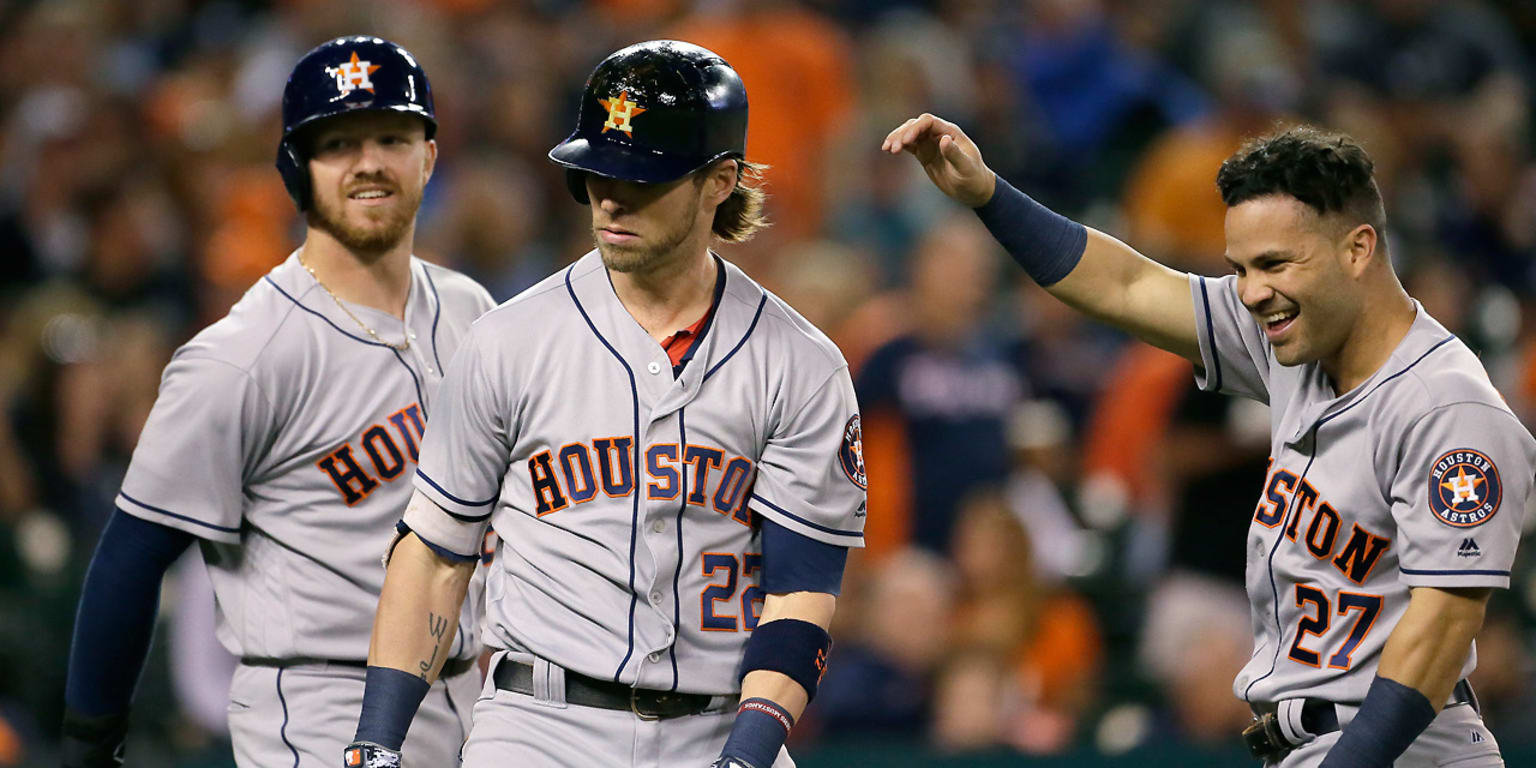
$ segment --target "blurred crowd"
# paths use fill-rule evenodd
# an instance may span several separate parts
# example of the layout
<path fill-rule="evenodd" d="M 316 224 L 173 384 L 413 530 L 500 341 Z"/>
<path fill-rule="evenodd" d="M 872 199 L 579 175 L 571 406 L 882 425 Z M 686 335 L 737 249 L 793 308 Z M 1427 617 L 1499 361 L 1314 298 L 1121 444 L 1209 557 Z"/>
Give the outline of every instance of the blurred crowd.
<path fill-rule="evenodd" d="M 1123 751 L 1149 740 L 1228 745 L 1250 715 L 1229 689 L 1251 646 L 1242 577 L 1244 533 L 1266 468 L 1268 416 L 1263 406 L 1197 392 L 1189 364 L 1077 317 L 1021 276 L 971 214 L 941 198 L 911 160 L 880 155 L 880 138 L 903 119 L 929 110 L 962 124 L 995 170 L 1042 201 L 1183 270 L 1223 274 L 1223 209 L 1212 180 L 1242 137 L 1302 119 L 1354 134 L 1371 152 L 1387 204 L 1391 253 L 1413 296 L 1477 350 L 1515 411 L 1536 426 L 1536 6 L 1526 1 L 1324 0 L 188 0 L 0 2 L 0 459 L 0 766 L 30 764 L 54 742 L 78 586 L 171 352 L 297 246 L 303 230 L 273 168 L 286 72 L 307 49 L 338 34 L 374 33 L 406 45 L 427 68 L 437 99 L 441 156 L 422 208 L 416 253 L 471 274 L 502 301 L 589 249 L 588 222 L 544 154 L 573 126 L 580 89 L 591 66 L 616 47 L 655 36 L 685 39 L 718 51 L 741 73 L 752 101 L 748 159 L 768 164 L 771 230 L 722 251 L 829 333 L 850 359 L 861 404 L 870 489 L 869 546 L 852 560 L 835 628 L 838 643 L 818 701 L 793 734 L 797 755 L 840 740 L 907 738 L 936 750 Z M 209 595 L 195 564 L 167 582 L 162 630 L 135 709 L 140 752 L 156 765 L 221 753 L 221 661 L 207 628 Z M 1505 743 L 1536 740 L 1536 601 L 1528 543 L 1512 591 L 1496 595 L 1479 646 L 1478 687 L 1492 731 Z"/>

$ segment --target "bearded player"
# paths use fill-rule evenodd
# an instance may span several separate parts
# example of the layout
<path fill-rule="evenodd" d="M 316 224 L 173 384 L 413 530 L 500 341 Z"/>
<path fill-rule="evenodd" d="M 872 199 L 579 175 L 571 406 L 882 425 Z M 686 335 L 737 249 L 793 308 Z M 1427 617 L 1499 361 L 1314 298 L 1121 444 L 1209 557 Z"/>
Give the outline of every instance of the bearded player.
<path fill-rule="evenodd" d="M 362 702 L 372 617 L 384 575 L 377 556 L 395 534 L 444 367 L 473 320 L 493 304 L 486 291 L 468 278 L 412 256 L 416 213 L 437 158 L 433 102 L 425 71 L 405 49 L 373 36 L 335 38 L 300 59 L 285 88 L 277 168 L 308 225 L 303 245 L 249 290 L 227 315 L 175 352 L 90 567 L 80 602 L 68 672 L 64 765 L 74 768 L 121 765 L 130 699 L 148 649 L 162 574 L 187 547 L 197 542 L 209 569 L 217 604 L 217 637 L 240 661 L 230 691 L 229 723 L 237 763 L 244 768 L 331 765 Z M 441 649 L 442 674 L 407 741 L 428 766 L 455 766 L 480 678 L 473 672 L 478 618 L 473 602 L 441 619 L 439 631 L 460 638 Z"/>
<path fill-rule="evenodd" d="M 862 545 L 865 491 L 857 409 L 846 362 L 827 337 L 709 247 L 713 239 L 740 241 L 762 225 L 754 168 L 745 163 L 747 95 L 735 71 L 714 53 L 686 43 L 657 40 L 623 49 L 601 62 L 587 83 L 575 132 L 549 155 L 566 170 L 571 193 L 589 208 L 596 250 L 480 319 L 450 366 L 439 411 L 428 433 L 405 521 L 413 531 L 394 549 L 377 619 L 365 707 L 345 764 L 394 764 L 400 757 L 398 740 L 427 684 L 412 673 L 444 655 L 453 638 L 434 635 L 434 618 L 458 611 L 482 535 L 493 526 L 502 543 L 487 583 L 487 643 L 497 649 L 463 757 L 468 766 L 748 766 L 791 766 L 784 739 L 815 691 L 831 644 L 828 633 L 848 548 Z M 406 764 L 421 760 L 406 746 Z"/>

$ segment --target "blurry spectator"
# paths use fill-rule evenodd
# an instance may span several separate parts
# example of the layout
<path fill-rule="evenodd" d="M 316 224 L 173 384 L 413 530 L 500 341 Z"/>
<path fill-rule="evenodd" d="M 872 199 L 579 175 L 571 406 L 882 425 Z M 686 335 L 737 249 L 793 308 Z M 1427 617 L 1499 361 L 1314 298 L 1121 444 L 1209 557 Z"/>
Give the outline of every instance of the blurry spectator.
<path fill-rule="evenodd" d="M 971 752 L 998 748 L 1007 744 L 1009 715 L 1018 708 L 1018 683 L 1005 657 L 990 648 L 963 648 L 950 652 L 938 673 L 935 686 L 930 740 L 941 750 L 955 752 Z"/>
<path fill-rule="evenodd" d="M 1245 701 L 1233 695 L 1233 679 L 1250 657 L 1252 648 L 1247 597 L 1241 588 L 1197 576 L 1175 575 L 1164 580 L 1150 599 L 1152 611 L 1146 624 L 1138 656 L 1145 671 L 1161 686 L 1177 737 L 1191 742 L 1212 745 L 1228 744 L 1253 718 Z"/>
<path fill-rule="evenodd" d="M 1094 322 L 1049 294 L 1021 271 L 1010 266 L 1005 269 L 1015 278 L 1013 300 L 1021 325 L 1019 335 L 1009 343 L 1008 356 L 1013 365 L 1028 382 L 1033 396 L 1061 407 L 1075 436 L 1080 435 L 1107 379 L 1105 374 L 1120 356 L 1127 339 L 1118 331 Z"/>
<path fill-rule="evenodd" d="M 1521 623 L 1518 611 L 1511 606 L 1513 602 L 1498 595 L 1491 603 L 1482 629 L 1476 639 L 1478 667 L 1469 678 L 1477 695 L 1484 719 L 1498 740 L 1524 741 L 1520 736 L 1536 728 L 1536 663 L 1530 647 L 1530 631 Z"/>
<path fill-rule="evenodd" d="M 1067 505 L 1061 489 L 1075 485 L 1079 469 L 1079 451 L 1064 409 L 1051 400 L 1030 400 L 1016 408 L 1010 420 L 1008 437 L 1012 452 L 1014 468 L 1003 494 L 1009 509 L 1019 520 L 1027 531 L 1034 576 L 1044 583 L 1058 583 L 1070 577 L 1088 576 L 1103 565 L 1103 543 L 1097 534 L 1083 529 Z"/>
<path fill-rule="evenodd" d="M 837 160 L 832 148 L 838 145 L 856 102 L 850 44 L 841 30 L 820 14 L 791 0 L 725 0 L 715 3 L 710 13 L 701 13 L 667 31 L 667 36 L 698 44 L 718 53 L 738 71 L 748 92 L 751 107 L 747 159 L 772 166 L 768 174 L 769 211 L 775 227 L 764 233 L 777 242 L 813 235 L 820 230 L 825 209 L 825 168 Z"/>
<path fill-rule="evenodd" d="M 956 595 L 954 576 L 948 564 L 935 555 L 917 550 L 906 550 L 887 557 L 872 571 L 865 602 L 853 611 L 854 625 L 843 625 L 840 617 L 839 639 L 818 692 L 814 711 L 820 733 L 830 737 L 865 738 L 876 736 L 910 737 L 922 732 L 928 717 L 933 670 L 948 656 L 951 616 Z"/>
<path fill-rule="evenodd" d="M 885 509 L 880 513 L 911 518 L 912 542 L 935 551 L 945 551 L 959 500 L 978 487 L 1002 485 L 1009 473 L 1006 421 L 1024 394 L 1026 386 L 1004 357 L 1004 350 L 987 335 L 985 311 L 996 266 L 996 246 L 972 214 L 955 214 L 926 235 L 913 258 L 910 295 L 905 307 L 912 331 L 875 350 L 855 379 L 861 409 L 876 420 L 883 412 L 894 413 L 904 426 L 909 458 L 905 472 L 884 478 L 882 482 L 911 484 L 911 510 Z"/>
<path fill-rule="evenodd" d="M 1202 58 L 1206 82 L 1214 84 L 1217 108 L 1200 119 L 1175 126 L 1157 138 L 1142 155 L 1126 181 L 1123 204 L 1130 240 L 1155 260 L 1203 274 L 1220 274 L 1229 271 L 1225 260 L 1225 209 L 1214 182 L 1220 165 L 1248 137 L 1266 132 L 1277 118 L 1294 108 L 1300 85 L 1298 76 L 1285 67 L 1284 51 L 1272 34 L 1257 26 L 1247 25 L 1234 29 L 1222 29 L 1220 37 L 1210 40 Z"/>
<path fill-rule="evenodd" d="M 1024 751 L 1043 754 L 1060 752 L 1070 745 L 1082 718 L 1094 700 L 1102 644 L 1093 611 L 1083 599 L 1062 587 L 1046 588 L 1036 576 L 1028 533 L 997 492 L 983 489 L 966 500 L 954 534 L 953 555 L 960 575 L 961 591 L 955 630 L 956 645 L 991 650 L 1003 663 L 1012 700 L 1003 717 L 1002 741 Z"/>
<path fill-rule="evenodd" d="M 1031 4 L 1029 25 L 1013 46 L 1010 63 L 1027 102 L 1037 111 L 1055 149 L 1055 167 L 1066 171 L 1053 178 L 1060 194 L 1048 197 L 1074 208 L 1104 192 L 1118 182 L 1135 153 L 1164 128 L 1196 118 L 1207 109 L 1205 97 L 1192 82 L 1158 60 L 1125 44 L 1099 0 L 1045 0 Z"/>

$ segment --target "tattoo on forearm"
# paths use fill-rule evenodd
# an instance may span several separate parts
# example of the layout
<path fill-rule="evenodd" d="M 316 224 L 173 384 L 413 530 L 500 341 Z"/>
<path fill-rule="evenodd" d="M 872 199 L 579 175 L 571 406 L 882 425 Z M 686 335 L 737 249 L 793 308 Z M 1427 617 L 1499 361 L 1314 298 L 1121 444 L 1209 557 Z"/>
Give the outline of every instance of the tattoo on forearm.
<path fill-rule="evenodd" d="M 428 617 L 428 635 L 433 638 L 432 655 L 427 659 L 419 662 L 420 675 L 423 680 L 428 679 L 431 670 L 435 664 L 438 654 L 444 651 L 450 625 L 448 619 L 429 612 Z"/>

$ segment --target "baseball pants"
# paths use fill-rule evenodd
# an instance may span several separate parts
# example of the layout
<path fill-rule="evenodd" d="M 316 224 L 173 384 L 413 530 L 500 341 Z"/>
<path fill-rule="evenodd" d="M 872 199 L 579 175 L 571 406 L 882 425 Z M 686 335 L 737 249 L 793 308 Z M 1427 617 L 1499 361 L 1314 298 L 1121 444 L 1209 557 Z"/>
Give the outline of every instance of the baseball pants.
<path fill-rule="evenodd" d="M 1473 707 L 1463 703 L 1445 707 L 1430 725 L 1394 763 L 1394 768 L 1505 768 L 1495 739 Z M 1267 763 L 1275 768 L 1313 768 L 1319 765 L 1328 751 L 1342 734 L 1337 731 L 1314 740 L 1290 752 L 1278 763 Z"/>
<path fill-rule="evenodd" d="M 706 768 L 717 758 L 734 722 L 735 710 L 659 720 L 644 720 L 627 711 L 564 704 L 562 691 L 538 690 L 534 696 L 496 689 L 492 675 L 487 675 L 479 700 L 474 705 L 473 726 L 464 749 L 463 768 L 568 768 L 572 766 L 601 766 L 605 768 Z M 511 657 L 533 665 L 541 678 L 548 663 L 520 653 Z M 795 768 L 786 750 L 782 748 L 771 768 Z M 492 670 L 505 651 L 492 659 Z"/>
<path fill-rule="evenodd" d="M 343 750 L 355 734 L 363 696 L 366 670 L 361 666 L 318 662 L 279 667 L 240 664 L 231 683 L 228 721 L 237 765 L 241 768 L 332 768 L 341 764 Z M 479 670 L 473 666 L 467 671 L 434 683 L 413 721 L 402 749 L 407 764 L 451 768 L 459 763 L 461 745 L 469 729 L 469 716 L 478 690 Z"/>

